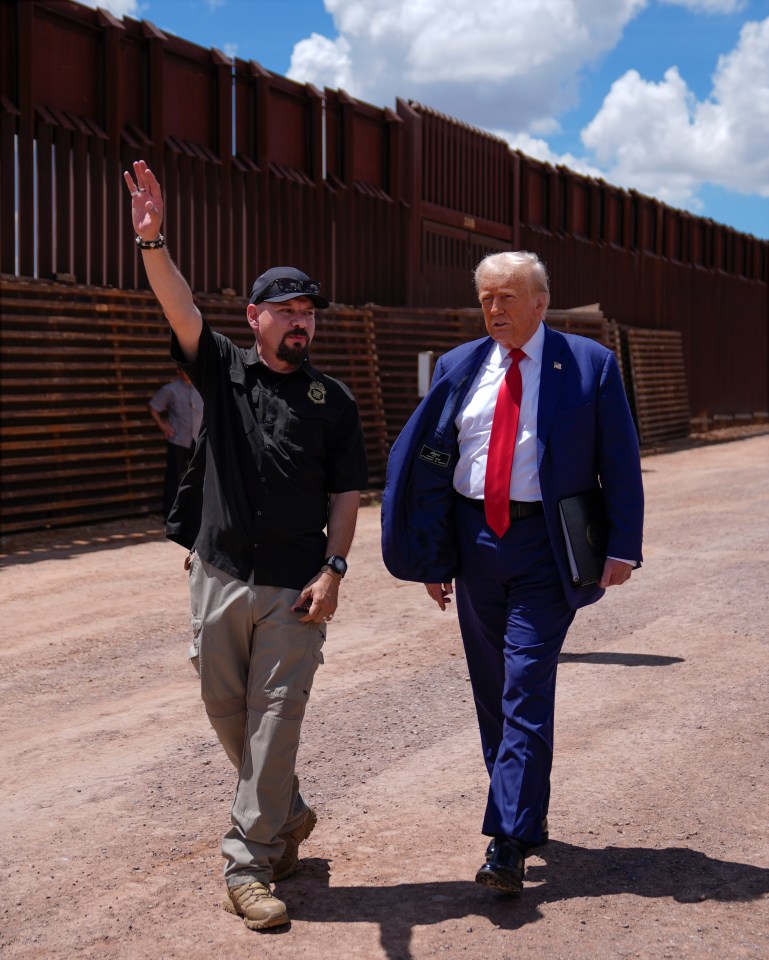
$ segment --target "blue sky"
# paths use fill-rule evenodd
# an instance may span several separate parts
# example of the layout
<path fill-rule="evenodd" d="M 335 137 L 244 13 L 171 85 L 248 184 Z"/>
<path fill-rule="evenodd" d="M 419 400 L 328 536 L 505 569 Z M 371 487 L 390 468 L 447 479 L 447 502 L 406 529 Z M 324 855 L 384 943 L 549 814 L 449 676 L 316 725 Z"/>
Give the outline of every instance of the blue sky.
<path fill-rule="evenodd" d="M 417 101 L 503 137 L 525 153 L 643 193 L 762 238 L 769 239 L 769 0 L 485 0 L 477 5 L 464 0 L 86 0 L 122 15 L 148 20 L 161 29 L 319 87 L 341 88 L 370 104 L 393 107 L 397 96 Z"/>

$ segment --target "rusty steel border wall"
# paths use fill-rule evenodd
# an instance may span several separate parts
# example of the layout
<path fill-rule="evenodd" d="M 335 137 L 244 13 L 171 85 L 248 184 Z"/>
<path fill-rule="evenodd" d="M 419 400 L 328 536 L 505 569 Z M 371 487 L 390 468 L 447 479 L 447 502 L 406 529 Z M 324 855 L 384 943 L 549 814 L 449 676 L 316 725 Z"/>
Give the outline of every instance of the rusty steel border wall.
<path fill-rule="evenodd" d="M 0 286 L 3 298 L 2 354 L 3 396 L 0 439 L 3 473 L 0 512 L 3 535 L 158 511 L 166 444 L 149 415 L 148 402 L 160 384 L 174 377 L 167 324 L 153 295 L 146 291 L 129 291 L 40 281 L 4 280 Z M 321 368 L 349 385 L 358 401 L 367 449 L 371 489 L 380 490 L 383 485 L 389 448 L 419 400 L 416 375 L 419 355 L 426 352 L 433 358 L 485 332 L 480 308 L 436 309 L 374 306 L 354 307 L 333 304 L 319 316 L 311 357 Z M 650 373 L 646 356 L 651 349 L 651 375 L 657 396 L 661 383 L 673 400 L 664 407 L 643 401 L 649 392 L 637 396 L 639 436 L 647 445 L 660 437 L 684 436 L 687 430 L 686 400 L 682 407 L 679 370 L 666 380 L 653 340 L 634 352 L 632 373 L 643 392 Z M 579 311 L 549 311 L 548 322 L 553 328 L 594 338 L 615 352 L 627 384 L 630 369 L 624 358 L 622 330 L 595 309 Z M 245 321 L 246 298 L 198 294 L 197 304 L 213 327 L 246 348 L 253 337 Z M 674 344 L 666 344 L 665 357 L 681 357 Z"/>
<path fill-rule="evenodd" d="M 111 383 L 134 332 L 123 328 L 108 359 L 97 336 L 70 351 L 73 331 L 45 316 L 44 304 L 54 297 L 53 316 L 68 316 L 66 303 L 93 303 L 92 327 L 106 335 L 104 303 L 132 324 L 131 302 L 153 311 L 132 231 L 121 171 L 144 156 L 162 181 L 168 210 L 163 229 L 173 255 L 194 290 L 216 317 L 246 295 L 256 272 L 275 263 L 295 263 L 323 281 L 324 292 L 334 303 L 346 337 L 345 317 L 364 317 L 371 357 L 365 359 L 367 438 L 378 484 L 393 430 L 415 397 L 416 371 L 410 342 L 438 352 L 477 322 L 471 279 L 473 267 L 488 252 L 513 248 L 537 251 L 552 275 L 552 316 L 581 305 L 598 312 L 622 346 L 623 372 L 643 443 L 680 435 L 688 426 L 766 420 L 769 409 L 769 242 L 511 150 L 507 142 L 418 103 L 398 98 L 394 110 L 362 103 L 344 92 L 295 83 L 261 67 L 165 34 L 150 22 L 113 16 L 68 0 L 0 0 L 0 319 L 3 329 L 2 443 L 16 450 L 31 427 L 71 438 L 86 434 L 89 404 L 136 435 L 126 448 L 147 476 L 156 477 L 161 450 L 137 407 L 100 388 L 70 416 L 55 404 L 34 410 L 25 392 L 34 381 L 52 398 L 66 353 L 67 376 L 86 382 L 103 360 Z M 132 375 L 140 381 L 161 374 L 153 332 L 130 352 Z M 125 504 L 153 502 L 148 485 L 125 492 Z M 359 380 L 354 363 L 346 374 Z"/>

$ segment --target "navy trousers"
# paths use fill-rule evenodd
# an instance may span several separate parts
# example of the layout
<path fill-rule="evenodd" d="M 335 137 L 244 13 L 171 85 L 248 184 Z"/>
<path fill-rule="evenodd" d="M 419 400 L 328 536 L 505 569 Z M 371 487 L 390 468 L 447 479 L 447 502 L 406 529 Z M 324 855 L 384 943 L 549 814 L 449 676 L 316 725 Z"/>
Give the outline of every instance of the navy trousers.
<path fill-rule="evenodd" d="M 565 600 L 543 515 L 514 521 L 501 539 L 486 524 L 484 514 L 457 497 L 457 515 L 461 570 L 456 578 L 457 609 L 479 723 L 483 754 L 491 782 L 482 830 L 485 835 L 511 837 L 528 844 L 541 841 L 542 818 L 547 815 L 553 750 L 555 691 L 558 656 L 575 612 Z"/>

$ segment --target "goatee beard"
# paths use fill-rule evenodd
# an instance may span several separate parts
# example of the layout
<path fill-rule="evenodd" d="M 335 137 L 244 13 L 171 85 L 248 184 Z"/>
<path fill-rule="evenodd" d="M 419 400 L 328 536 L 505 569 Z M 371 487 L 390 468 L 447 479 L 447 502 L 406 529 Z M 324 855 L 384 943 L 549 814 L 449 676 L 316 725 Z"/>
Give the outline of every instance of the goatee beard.
<path fill-rule="evenodd" d="M 276 351 L 277 358 L 296 367 L 301 366 L 309 357 L 308 348 L 307 344 L 290 347 L 285 341 L 281 341 Z"/>

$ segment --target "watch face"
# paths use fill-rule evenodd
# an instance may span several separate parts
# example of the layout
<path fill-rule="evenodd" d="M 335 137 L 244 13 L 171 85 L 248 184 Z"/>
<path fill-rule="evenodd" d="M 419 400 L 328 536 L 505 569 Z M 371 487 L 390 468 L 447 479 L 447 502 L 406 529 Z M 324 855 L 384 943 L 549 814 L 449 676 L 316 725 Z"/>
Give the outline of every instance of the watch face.
<path fill-rule="evenodd" d="M 337 573 L 343 576 L 347 570 L 347 564 L 343 557 L 335 556 L 331 556 L 326 559 L 325 563 L 333 569 Z"/>

